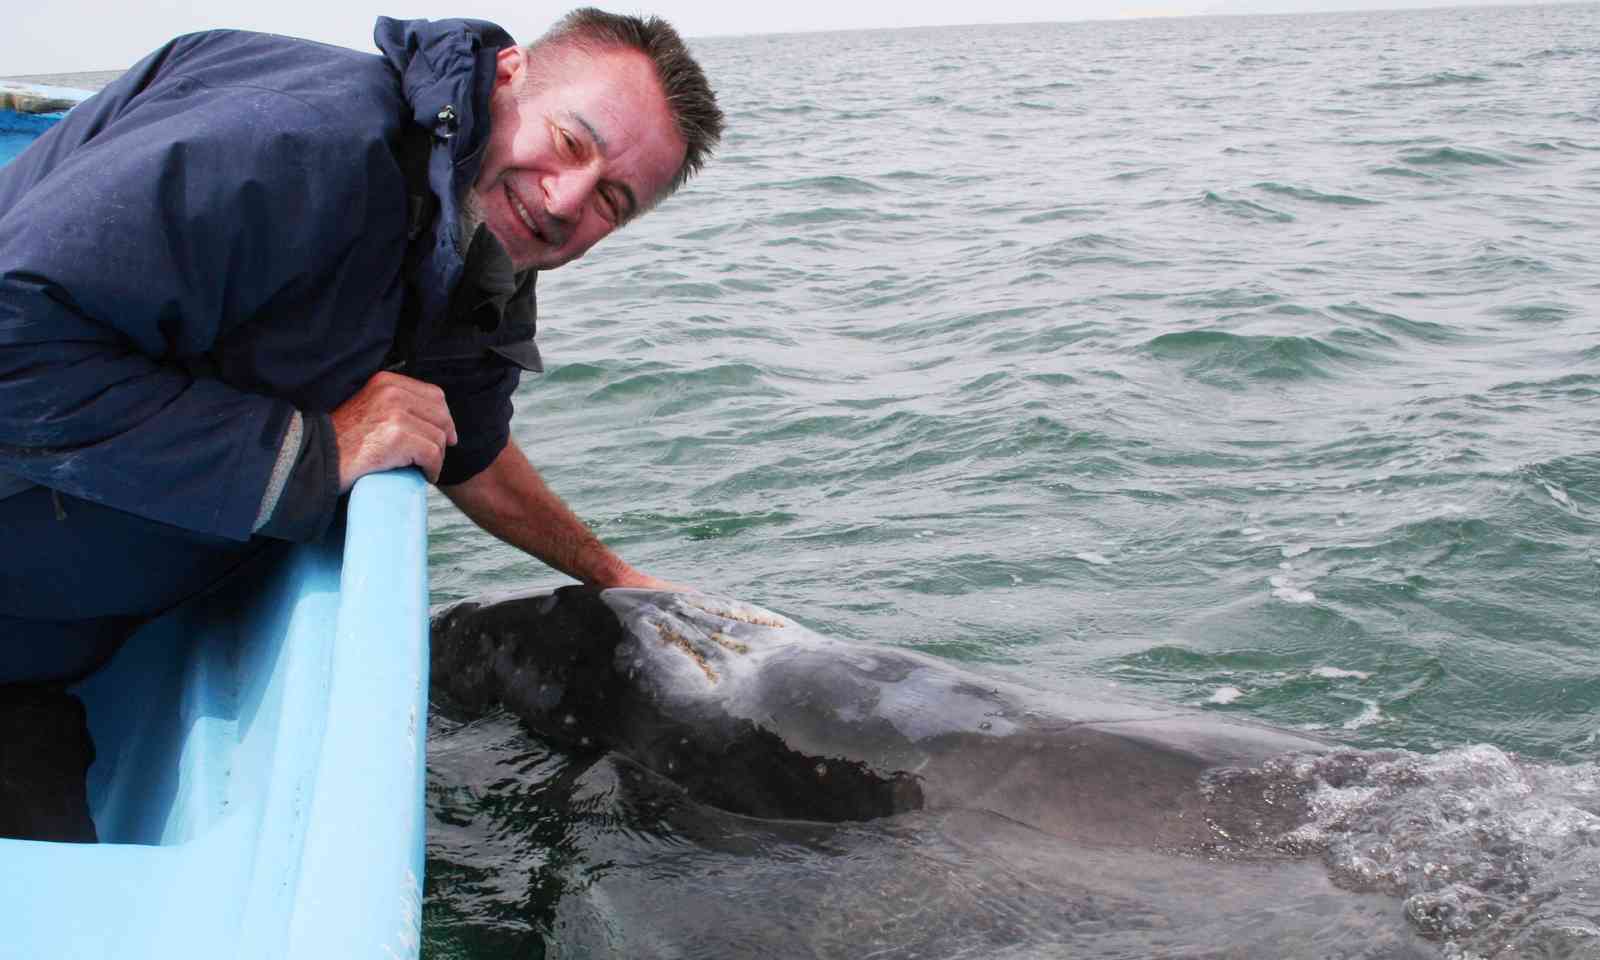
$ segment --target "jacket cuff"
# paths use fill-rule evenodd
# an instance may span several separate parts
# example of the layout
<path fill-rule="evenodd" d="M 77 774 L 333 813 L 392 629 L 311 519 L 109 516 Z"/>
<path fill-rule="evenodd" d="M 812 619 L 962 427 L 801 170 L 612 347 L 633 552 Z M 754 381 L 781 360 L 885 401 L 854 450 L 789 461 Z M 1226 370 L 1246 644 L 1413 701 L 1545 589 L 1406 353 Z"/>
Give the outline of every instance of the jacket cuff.
<path fill-rule="evenodd" d="M 338 451 L 335 433 L 329 415 L 305 412 L 299 453 L 270 517 L 255 533 L 263 536 L 304 543 L 318 539 L 327 531 L 337 511 L 339 500 Z"/>

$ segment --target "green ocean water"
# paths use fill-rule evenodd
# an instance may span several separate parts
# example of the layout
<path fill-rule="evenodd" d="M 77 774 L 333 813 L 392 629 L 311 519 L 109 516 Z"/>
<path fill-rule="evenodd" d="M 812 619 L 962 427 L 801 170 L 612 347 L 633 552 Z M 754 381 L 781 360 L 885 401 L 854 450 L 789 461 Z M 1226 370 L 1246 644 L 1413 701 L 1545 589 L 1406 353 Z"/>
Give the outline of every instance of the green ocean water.
<path fill-rule="evenodd" d="M 1210 18 L 705 39 L 697 44 L 730 118 L 727 143 L 705 174 L 659 210 L 540 283 L 540 338 L 550 371 L 521 387 L 513 431 L 554 488 L 633 564 L 656 575 L 774 608 L 826 634 L 915 649 L 1042 685 L 1077 680 L 1328 736 L 1356 747 L 1461 757 L 1482 743 L 1550 771 L 1591 771 L 1600 729 L 1600 455 L 1600 6 L 1578 5 L 1273 17 Z M 536 956 L 572 858 L 538 792 L 564 761 L 525 736 L 437 727 L 426 939 L 430 956 Z M 439 497 L 431 518 L 434 601 L 559 582 L 559 576 L 475 531 Z M 504 779 L 462 787 L 452 758 L 468 748 L 505 756 Z M 463 827 L 485 816 L 498 843 Z"/>

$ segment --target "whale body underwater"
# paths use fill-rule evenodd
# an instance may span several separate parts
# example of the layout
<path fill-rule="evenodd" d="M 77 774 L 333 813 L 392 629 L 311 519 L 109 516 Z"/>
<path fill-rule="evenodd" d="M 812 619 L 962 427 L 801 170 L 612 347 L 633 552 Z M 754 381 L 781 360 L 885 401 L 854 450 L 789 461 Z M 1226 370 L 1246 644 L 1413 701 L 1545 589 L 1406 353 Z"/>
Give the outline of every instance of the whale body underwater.
<path fill-rule="evenodd" d="M 1104 689 L 1043 690 L 910 651 L 831 639 L 753 605 L 694 594 L 574 588 L 453 604 L 432 620 L 432 697 L 437 711 L 505 733 L 507 711 L 537 737 L 584 761 L 540 787 L 542 801 L 573 810 L 555 844 L 577 867 L 537 923 L 547 956 L 986 957 L 1439 957 L 1439 945 L 1391 892 L 1354 889 L 1324 866 L 1313 847 L 1284 840 L 1310 817 L 1304 777 L 1287 784 L 1260 771 L 1321 763 L 1320 776 L 1337 776 L 1337 746 L 1308 736 L 1169 705 L 1108 698 Z M 429 765 L 470 782 L 482 754 L 439 747 Z M 511 843 L 503 822 L 473 842 Z M 549 851 L 529 847 L 505 855 L 549 859 Z"/>

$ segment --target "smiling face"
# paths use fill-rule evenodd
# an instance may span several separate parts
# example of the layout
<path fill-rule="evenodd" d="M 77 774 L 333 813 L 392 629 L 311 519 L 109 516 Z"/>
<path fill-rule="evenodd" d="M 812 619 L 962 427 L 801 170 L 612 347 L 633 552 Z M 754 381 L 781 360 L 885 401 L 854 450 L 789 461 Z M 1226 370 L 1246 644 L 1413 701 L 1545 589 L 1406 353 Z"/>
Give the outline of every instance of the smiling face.
<path fill-rule="evenodd" d="M 630 49 L 585 50 L 564 48 L 539 50 L 540 64 L 532 64 L 525 49 L 513 46 L 500 51 L 491 108 L 491 130 L 480 173 L 467 201 L 475 219 L 479 217 L 506 249 L 516 269 L 553 269 L 580 256 L 608 233 L 649 207 L 664 194 L 684 160 L 686 149 L 647 56 Z"/>

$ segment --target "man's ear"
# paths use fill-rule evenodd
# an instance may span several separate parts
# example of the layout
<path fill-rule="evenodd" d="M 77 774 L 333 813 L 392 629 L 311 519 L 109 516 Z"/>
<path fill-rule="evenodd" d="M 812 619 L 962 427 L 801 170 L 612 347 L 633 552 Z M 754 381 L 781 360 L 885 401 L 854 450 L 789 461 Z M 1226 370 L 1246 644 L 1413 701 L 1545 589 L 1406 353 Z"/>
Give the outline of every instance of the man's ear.
<path fill-rule="evenodd" d="M 524 49 L 515 43 L 500 50 L 497 54 L 495 88 L 502 87 L 519 79 L 526 66 L 526 54 Z"/>

